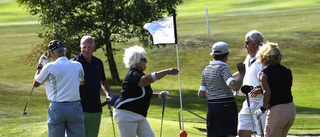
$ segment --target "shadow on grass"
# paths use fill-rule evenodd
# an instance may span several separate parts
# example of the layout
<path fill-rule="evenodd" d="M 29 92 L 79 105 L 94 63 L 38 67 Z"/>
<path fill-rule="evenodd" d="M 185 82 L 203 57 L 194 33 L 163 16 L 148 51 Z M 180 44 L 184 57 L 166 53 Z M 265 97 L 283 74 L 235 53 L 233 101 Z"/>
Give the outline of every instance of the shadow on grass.
<path fill-rule="evenodd" d="M 184 109 L 187 109 L 191 111 L 198 111 L 205 112 L 205 114 L 207 110 L 206 106 L 207 100 L 198 98 L 198 91 L 192 90 L 182 90 L 182 105 Z M 169 96 L 166 102 L 166 107 L 174 108 L 176 109 L 180 109 L 180 98 L 179 91 L 173 91 L 175 90 L 171 91 Z M 235 97 L 238 108 L 238 112 L 241 109 L 243 101 L 245 100 L 245 96 L 237 96 Z M 152 105 L 157 105 L 162 106 L 162 101 L 160 100 L 156 100 L 152 102 Z"/>
<path fill-rule="evenodd" d="M 298 113 L 301 114 L 311 114 L 314 115 L 312 114 L 319 115 L 320 113 L 320 108 L 315 108 L 305 107 L 297 106 L 297 103 L 296 106 L 296 111 L 298 115 Z"/>
<path fill-rule="evenodd" d="M 191 111 L 198 111 L 206 113 L 206 100 L 204 99 L 199 99 L 198 96 L 198 91 L 192 90 L 183 90 L 183 88 L 181 92 L 182 96 L 182 100 L 183 104 L 182 105 L 184 109 L 187 109 Z M 169 107 L 175 109 L 179 109 L 181 108 L 180 103 L 180 98 L 179 91 L 177 90 L 172 90 L 166 102 L 166 107 Z M 296 103 L 297 110 L 297 114 L 320 114 L 320 108 L 303 107 L 299 106 Z M 110 85 L 112 85 L 111 94 L 114 95 L 120 95 L 121 87 L 121 82 L 118 82 L 111 79 L 107 79 Z M 240 111 L 242 107 L 243 101 L 245 101 L 245 96 L 235 96 L 236 101 L 238 109 L 238 113 Z M 150 105 L 162 106 L 162 100 L 153 100 Z M 101 95 L 104 96 L 104 94 L 101 90 Z M 153 89 L 154 91 L 158 91 L 157 89 Z"/>

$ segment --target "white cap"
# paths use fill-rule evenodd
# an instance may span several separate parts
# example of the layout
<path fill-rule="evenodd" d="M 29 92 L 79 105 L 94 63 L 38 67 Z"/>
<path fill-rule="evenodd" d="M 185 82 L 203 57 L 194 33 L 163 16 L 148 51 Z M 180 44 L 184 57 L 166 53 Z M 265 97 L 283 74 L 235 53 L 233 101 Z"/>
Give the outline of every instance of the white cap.
<path fill-rule="evenodd" d="M 223 42 L 219 42 L 215 43 L 212 47 L 212 53 L 209 55 L 219 55 L 228 53 L 230 50 L 229 51 L 227 43 Z"/>

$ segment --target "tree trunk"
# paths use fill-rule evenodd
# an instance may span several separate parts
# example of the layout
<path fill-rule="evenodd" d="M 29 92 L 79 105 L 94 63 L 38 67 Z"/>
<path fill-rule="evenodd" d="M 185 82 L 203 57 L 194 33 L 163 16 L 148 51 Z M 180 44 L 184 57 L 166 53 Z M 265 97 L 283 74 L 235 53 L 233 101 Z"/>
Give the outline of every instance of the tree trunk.
<path fill-rule="evenodd" d="M 116 82 L 120 82 L 119 76 L 115 61 L 114 60 L 113 52 L 111 43 L 112 42 L 108 41 L 106 43 L 106 53 L 107 51 L 106 55 L 108 60 L 111 76 L 112 74 L 112 79 L 118 81 Z"/>

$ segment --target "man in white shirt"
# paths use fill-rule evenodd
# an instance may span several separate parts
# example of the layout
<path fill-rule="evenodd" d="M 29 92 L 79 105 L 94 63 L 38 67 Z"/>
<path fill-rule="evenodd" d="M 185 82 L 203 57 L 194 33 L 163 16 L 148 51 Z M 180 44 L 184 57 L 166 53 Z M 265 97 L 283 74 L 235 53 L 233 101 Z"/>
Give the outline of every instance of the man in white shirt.
<path fill-rule="evenodd" d="M 64 47 L 62 43 L 58 40 L 54 40 L 49 43 L 48 47 L 49 51 L 49 55 L 45 54 L 40 57 L 34 82 L 34 87 L 38 87 L 43 83 L 47 82 L 46 87 L 47 98 L 51 101 L 48 111 L 48 137 L 55 137 L 59 136 L 61 137 L 65 136 L 65 131 L 69 137 L 70 136 L 85 137 L 84 129 L 83 110 L 80 101 L 80 97 L 79 88 L 80 84 L 84 84 L 84 72 L 81 64 L 77 62 L 68 60 L 69 59 L 65 56 L 66 52 Z M 50 55 L 54 61 L 44 65 L 50 59 Z"/>
<path fill-rule="evenodd" d="M 247 53 L 248 53 L 244 62 L 246 69 L 245 75 L 243 81 L 243 85 L 246 85 L 255 87 L 248 95 L 250 96 L 249 97 L 251 113 L 250 113 L 246 99 L 243 103 L 242 109 L 240 110 L 238 119 L 239 119 L 238 127 L 239 131 L 239 137 L 251 137 L 251 132 L 253 129 L 252 125 L 251 116 L 252 114 L 252 116 L 254 123 L 255 130 L 257 131 L 257 134 L 261 134 L 260 125 L 258 121 L 254 115 L 253 115 L 256 110 L 260 109 L 263 103 L 263 99 L 261 93 L 261 88 L 260 83 L 258 79 L 258 73 L 263 70 L 267 66 L 264 66 L 256 61 L 256 54 L 259 49 L 259 47 L 263 44 L 264 40 L 264 36 L 259 32 L 255 30 L 251 30 L 253 31 L 248 32 L 245 37 L 245 43 L 244 47 L 247 49 Z M 262 124 L 262 128 L 264 128 L 265 124 L 266 114 L 265 114 L 260 117 Z M 235 73 L 233 76 L 236 78 L 239 74 Z"/>

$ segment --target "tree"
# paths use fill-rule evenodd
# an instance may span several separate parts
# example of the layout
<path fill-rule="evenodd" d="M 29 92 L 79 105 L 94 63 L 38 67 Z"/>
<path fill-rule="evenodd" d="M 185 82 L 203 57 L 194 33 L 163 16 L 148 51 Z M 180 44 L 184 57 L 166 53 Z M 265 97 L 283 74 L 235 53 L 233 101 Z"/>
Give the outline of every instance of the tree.
<path fill-rule="evenodd" d="M 120 81 L 115 61 L 114 60 L 112 45 L 116 43 L 126 43 L 130 38 L 138 37 L 140 42 L 147 47 L 152 47 L 151 37 L 143 27 L 144 24 L 151 21 L 163 19 L 167 15 L 172 15 L 175 8 L 182 3 L 182 0 L 101 0 L 18 0 L 18 5 L 25 5 L 26 10 L 32 15 L 39 16 L 39 25 L 43 28 L 43 32 L 38 33 L 39 37 L 44 39 L 44 41 L 49 41 L 55 39 L 62 41 L 67 48 L 67 56 L 70 57 L 79 54 L 80 50 L 79 51 L 80 40 L 83 35 L 90 35 L 94 37 L 98 49 L 103 48 L 108 61 L 111 74 L 113 80 Z"/>

